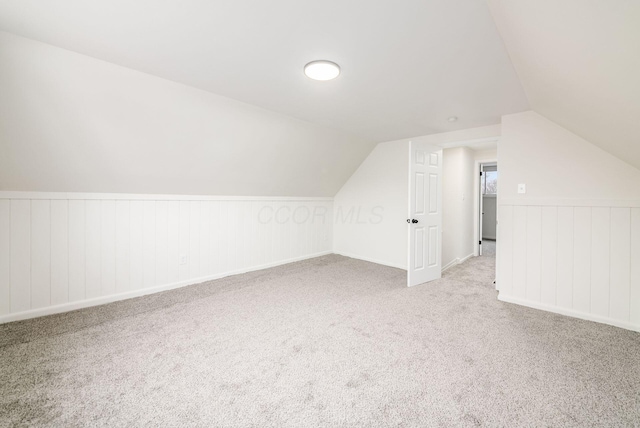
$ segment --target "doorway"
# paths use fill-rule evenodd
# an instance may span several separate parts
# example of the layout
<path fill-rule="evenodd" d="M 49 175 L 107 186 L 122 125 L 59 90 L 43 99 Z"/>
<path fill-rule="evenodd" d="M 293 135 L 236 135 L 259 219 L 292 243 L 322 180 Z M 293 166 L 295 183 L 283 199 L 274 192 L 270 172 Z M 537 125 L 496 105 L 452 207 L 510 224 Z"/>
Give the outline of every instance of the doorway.
<path fill-rule="evenodd" d="M 497 226 L 497 203 L 498 181 L 498 167 L 497 162 L 489 162 L 487 163 L 480 163 L 480 178 L 478 223 L 479 231 L 479 256 L 495 256 L 496 252 Z"/>

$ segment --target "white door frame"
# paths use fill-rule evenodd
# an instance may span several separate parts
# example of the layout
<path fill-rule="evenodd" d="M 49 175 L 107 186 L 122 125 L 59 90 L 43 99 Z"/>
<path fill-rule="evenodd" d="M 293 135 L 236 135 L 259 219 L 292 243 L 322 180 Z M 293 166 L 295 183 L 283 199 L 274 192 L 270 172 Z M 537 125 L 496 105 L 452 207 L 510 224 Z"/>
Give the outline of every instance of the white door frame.
<path fill-rule="evenodd" d="M 482 221 L 481 212 L 481 194 L 482 190 L 480 187 L 480 172 L 482 164 L 493 163 L 497 163 L 497 159 L 483 159 L 481 160 L 476 160 L 475 167 L 475 177 L 474 181 L 476 188 L 476 192 L 474 192 L 474 207 L 476 215 L 476 220 L 474 223 L 474 234 L 475 238 L 474 245 L 474 255 L 478 256 L 480 252 L 481 230 L 482 230 L 480 222 Z M 494 279 L 495 289 L 499 291 L 499 285 L 497 280 L 498 264 L 499 257 L 498 256 L 498 250 L 497 239 L 499 235 L 499 223 L 498 219 L 499 215 L 499 205 L 497 200 L 496 203 L 496 242 L 495 275 Z"/>
<path fill-rule="evenodd" d="M 492 163 L 497 163 L 497 159 L 494 158 L 475 160 L 475 168 L 474 172 L 475 176 L 474 181 L 474 186 L 476 190 L 474 193 L 474 219 L 475 217 L 474 226 L 474 256 L 480 256 L 480 247 L 481 235 L 480 237 L 481 229 L 480 223 L 481 219 L 480 215 L 481 205 L 481 200 L 480 195 L 481 191 L 480 186 L 480 178 L 481 164 Z M 497 219 L 497 212 L 496 217 Z"/>

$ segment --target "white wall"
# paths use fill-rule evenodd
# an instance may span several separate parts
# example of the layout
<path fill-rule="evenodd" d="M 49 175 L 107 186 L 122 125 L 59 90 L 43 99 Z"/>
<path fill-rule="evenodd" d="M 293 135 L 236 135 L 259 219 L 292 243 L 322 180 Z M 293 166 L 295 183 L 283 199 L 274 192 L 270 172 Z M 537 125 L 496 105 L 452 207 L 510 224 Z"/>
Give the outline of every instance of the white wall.
<path fill-rule="evenodd" d="M 444 268 L 460 263 L 473 255 L 474 249 L 474 196 L 475 182 L 474 178 L 475 164 L 475 152 L 465 146 L 443 150 L 443 214 L 442 264 Z"/>
<path fill-rule="evenodd" d="M 375 145 L 338 131 L 315 125 L 176 83 L 48 45 L 0 32 L 0 190 L 226 195 L 271 196 L 333 196 Z"/>
<path fill-rule="evenodd" d="M 640 200 L 640 171 L 628 164 L 534 112 L 526 112 L 503 117 L 503 134 L 498 155 L 500 174 L 500 198 L 505 199 L 605 199 Z M 526 183 L 526 194 L 517 194 L 517 183 Z"/>
<path fill-rule="evenodd" d="M 0 322 L 25 318 L 99 304 L 323 254 L 332 251 L 332 197 L 370 151 L 374 144 L 341 133 L 199 90 L 34 41 L 0 32 L 0 237 Z M 179 264 L 180 256 L 186 256 L 186 264 Z M 305 218 L 291 218 L 292 211 Z"/>
<path fill-rule="evenodd" d="M 486 149 L 480 150 L 474 149 L 474 156 L 476 161 L 496 161 L 497 159 L 497 148 L 495 149 Z"/>
<path fill-rule="evenodd" d="M 463 261 L 470 256 L 476 253 L 476 244 L 479 239 L 479 227 L 476 214 L 478 210 L 479 198 L 478 190 L 480 184 L 477 180 L 479 171 L 474 161 L 495 160 L 497 155 L 496 143 L 499 139 L 501 134 L 501 124 L 425 136 L 424 139 L 432 144 L 448 149 L 464 147 L 472 149 L 472 161 L 465 156 L 464 161 L 449 163 L 448 171 L 443 180 L 451 182 L 451 177 L 456 177 L 460 181 L 455 198 L 449 192 L 449 195 L 443 194 L 443 222 L 449 224 L 442 224 L 448 231 L 443 230 L 443 267 L 447 268 Z M 467 200 L 462 201 L 462 189 L 467 189 L 469 196 Z M 462 230 L 457 232 L 452 230 L 458 224 Z M 467 202 L 472 207 L 470 212 L 467 206 Z M 461 212 L 464 218 L 458 217 Z M 467 252 L 469 245 L 471 250 Z"/>
<path fill-rule="evenodd" d="M 378 144 L 370 154 L 334 197 L 334 252 L 348 256 L 406 269 L 407 265 L 408 234 L 406 222 L 408 207 L 409 145 L 408 140 Z"/>
<path fill-rule="evenodd" d="M 495 195 L 483 195 L 483 214 L 482 219 L 483 223 L 482 228 L 482 239 L 496 239 L 496 230 L 497 226 L 496 222 L 497 218 L 497 199 Z"/>
<path fill-rule="evenodd" d="M 0 192 L 0 323 L 100 304 L 302 259 L 330 253 L 332 248 L 332 201 L 328 198 L 248 198 L 189 196 Z M 186 263 L 179 263 L 183 255 Z"/>
<path fill-rule="evenodd" d="M 482 148 L 478 150 L 470 149 L 476 146 L 485 147 L 489 145 L 495 145 L 501 134 L 501 125 L 495 125 L 446 133 L 430 135 L 425 137 L 433 144 L 445 147 L 443 157 L 445 163 L 443 169 L 443 267 L 447 268 L 462 262 L 474 254 L 478 231 L 477 216 L 478 192 L 479 184 L 477 180 L 478 171 L 475 161 L 495 159 L 497 152 L 495 148 Z"/>
<path fill-rule="evenodd" d="M 468 144 L 474 141 L 497 139 L 500 135 L 500 125 L 482 127 L 417 137 L 409 139 L 378 144 L 358 169 L 348 180 L 334 198 L 335 223 L 334 228 L 334 252 L 348 256 L 406 269 L 408 257 L 408 234 L 406 224 L 408 209 L 409 141 L 420 141 L 434 146 L 443 147 Z M 465 190 L 463 217 L 458 221 L 465 226 L 460 233 L 466 238 L 455 239 L 455 243 L 443 242 L 443 247 L 450 246 L 465 257 L 473 253 L 473 206 L 472 188 L 474 169 L 474 151 L 465 148 L 457 165 L 458 171 L 451 173 L 461 180 L 460 191 Z M 458 207 L 448 207 L 443 201 L 443 218 L 459 215 Z M 447 192 L 443 186 L 443 199 Z M 348 217 L 350 211 L 355 214 Z M 360 218 L 354 213 L 360 212 Z"/>
<path fill-rule="evenodd" d="M 498 163 L 500 171 L 498 246 L 498 280 L 501 300 L 607 323 L 640 331 L 640 171 L 534 112 L 527 112 L 503 117 Z M 517 183 L 526 183 L 527 194 L 517 194 Z"/>
<path fill-rule="evenodd" d="M 493 146 L 492 141 L 496 141 L 501 136 L 501 125 L 491 125 L 482 127 L 465 129 L 461 130 L 423 136 L 418 138 L 427 143 L 444 148 L 467 147 L 473 148 L 482 147 L 489 145 Z M 483 149 L 483 151 L 490 152 L 496 149 Z"/>

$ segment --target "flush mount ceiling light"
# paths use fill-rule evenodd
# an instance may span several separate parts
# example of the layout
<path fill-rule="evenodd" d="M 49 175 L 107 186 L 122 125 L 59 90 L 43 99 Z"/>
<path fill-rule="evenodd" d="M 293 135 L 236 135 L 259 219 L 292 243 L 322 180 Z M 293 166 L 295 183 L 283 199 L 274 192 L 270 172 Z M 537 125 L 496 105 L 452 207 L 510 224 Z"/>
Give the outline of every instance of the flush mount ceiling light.
<path fill-rule="evenodd" d="M 456 116 L 452 116 L 447 119 L 449 123 L 450 122 L 455 122 L 459 119 Z"/>
<path fill-rule="evenodd" d="M 340 73 L 340 67 L 335 63 L 330 61 L 324 60 L 316 60 L 318 61 L 313 61 L 305 65 L 304 70 L 305 75 L 310 78 L 315 80 L 324 81 L 335 79 Z"/>

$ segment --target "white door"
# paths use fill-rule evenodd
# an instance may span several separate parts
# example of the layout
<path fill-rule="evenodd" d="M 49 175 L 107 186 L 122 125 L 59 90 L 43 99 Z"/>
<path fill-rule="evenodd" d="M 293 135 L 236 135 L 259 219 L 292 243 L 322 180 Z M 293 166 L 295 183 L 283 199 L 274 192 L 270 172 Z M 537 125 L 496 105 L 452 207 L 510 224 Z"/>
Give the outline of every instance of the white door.
<path fill-rule="evenodd" d="M 479 242 L 478 252 L 481 257 L 483 252 L 482 245 L 483 230 L 484 202 L 484 190 L 483 192 L 484 184 L 484 164 L 480 164 L 480 176 L 479 183 L 480 185 L 478 190 L 479 192 L 479 219 L 478 217 L 479 225 L 479 234 L 478 236 Z"/>
<path fill-rule="evenodd" d="M 441 278 L 442 201 L 442 149 L 411 140 L 410 145 L 409 192 L 409 216 L 407 220 L 409 232 L 408 286 L 413 286 Z"/>

